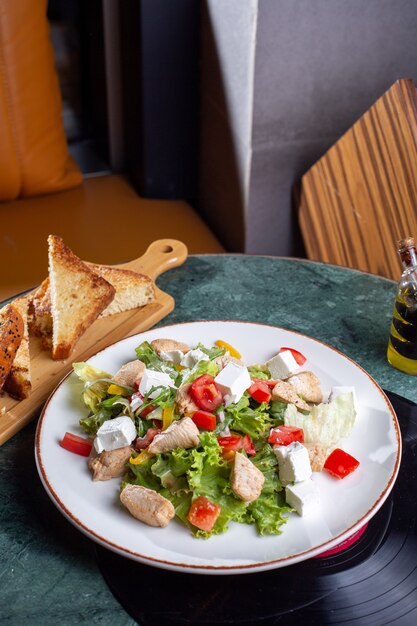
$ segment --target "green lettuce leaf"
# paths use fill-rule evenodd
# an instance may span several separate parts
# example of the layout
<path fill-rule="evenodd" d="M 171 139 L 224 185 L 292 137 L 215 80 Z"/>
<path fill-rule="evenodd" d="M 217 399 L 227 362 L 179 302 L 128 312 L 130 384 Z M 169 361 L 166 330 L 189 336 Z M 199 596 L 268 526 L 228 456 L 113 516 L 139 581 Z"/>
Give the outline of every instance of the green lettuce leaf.
<path fill-rule="evenodd" d="M 230 405 L 224 409 L 226 422 L 232 430 L 240 432 L 249 435 L 254 442 L 266 437 L 270 428 L 274 425 L 274 421 L 268 412 L 266 404 L 261 404 L 254 408 L 250 406 L 250 398 L 246 392 L 238 402 Z"/>
<path fill-rule="evenodd" d="M 287 519 L 286 513 L 293 511 L 285 502 L 284 491 L 277 472 L 277 460 L 272 448 L 269 444 L 265 444 L 263 447 L 251 460 L 254 464 L 265 476 L 265 482 L 261 493 L 257 500 L 256 500 L 249 505 L 246 519 L 247 523 L 255 523 L 260 535 L 269 534 L 280 534 L 282 525 L 286 523 Z"/>
<path fill-rule="evenodd" d="M 112 375 L 88 364 L 83 362 L 73 363 L 73 369 L 78 378 L 85 383 L 83 394 L 82 393 L 83 400 L 86 405 L 92 412 L 96 412 L 99 403 L 106 397 L 108 387 L 111 382 Z M 90 385 L 93 381 L 95 385 Z"/>
<path fill-rule="evenodd" d="M 148 369 L 168 373 L 174 381 L 178 378 L 178 373 L 175 369 L 173 364 L 160 358 L 152 347 L 148 341 L 143 341 L 135 350 L 138 359 L 143 362 Z"/>

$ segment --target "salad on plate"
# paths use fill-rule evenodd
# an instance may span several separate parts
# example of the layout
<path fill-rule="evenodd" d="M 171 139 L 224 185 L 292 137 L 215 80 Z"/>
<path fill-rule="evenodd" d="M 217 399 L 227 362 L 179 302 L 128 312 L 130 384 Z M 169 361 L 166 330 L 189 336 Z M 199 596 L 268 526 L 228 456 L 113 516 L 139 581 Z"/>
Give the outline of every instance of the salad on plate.
<path fill-rule="evenodd" d="M 207 538 L 226 532 L 231 522 L 254 525 L 259 535 L 278 535 L 291 515 L 310 516 L 320 509 L 320 493 L 314 478 L 316 472 L 327 471 L 336 479 L 345 478 L 359 466 L 359 461 L 346 452 L 339 443 L 353 430 L 356 416 L 355 391 L 353 387 L 335 387 L 326 394 L 317 375 L 309 369 L 307 357 L 292 348 L 280 347 L 265 363 L 245 364 L 236 348 L 221 340 L 208 347 L 202 343 L 192 346 L 173 339 L 156 339 L 150 342 L 144 341 L 136 349 L 136 357 L 125 364 L 114 374 L 102 371 L 87 363 L 75 363 L 72 368 L 83 383 L 82 397 L 87 413 L 79 422 L 86 436 L 66 432 L 60 443 L 66 450 L 87 457 L 93 481 L 120 479 L 120 504 L 142 523 L 164 528 L 176 517 L 197 537 Z"/>

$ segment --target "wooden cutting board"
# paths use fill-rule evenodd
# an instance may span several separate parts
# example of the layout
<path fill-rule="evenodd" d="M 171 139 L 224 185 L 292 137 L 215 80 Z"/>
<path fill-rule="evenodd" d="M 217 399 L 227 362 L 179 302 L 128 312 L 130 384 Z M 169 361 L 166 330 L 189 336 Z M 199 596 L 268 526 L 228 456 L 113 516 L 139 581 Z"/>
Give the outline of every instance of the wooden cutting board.
<path fill-rule="evenodd" d="M 39 414 L 40 408 L 63 377 L 71 370 L 73 362 L 86 360 L 94 354 L 117 341 L 150 328 L 174 309 L 174 299 L 168 294 L 156 287 L 156 297 L 154 302 L 143 307 L 96 320 L 80 339 L 70 357 L 64 361 L 52 361 L 49 351 L 42 349 L 39 337 L 31 337 L 30 342 L 32 381 L 32 392 L 28 399 L 17 401 L 5 394 L 0 397 L 0 446 Z M 122 268 L 130 269 L 148 275 L 153 281 L 165 271 L 183 264 L 188 254 L 185 244 L 177 240 L 163 239 L 152 243 L 142 256 L 132 261 L 116 266 Z"/>

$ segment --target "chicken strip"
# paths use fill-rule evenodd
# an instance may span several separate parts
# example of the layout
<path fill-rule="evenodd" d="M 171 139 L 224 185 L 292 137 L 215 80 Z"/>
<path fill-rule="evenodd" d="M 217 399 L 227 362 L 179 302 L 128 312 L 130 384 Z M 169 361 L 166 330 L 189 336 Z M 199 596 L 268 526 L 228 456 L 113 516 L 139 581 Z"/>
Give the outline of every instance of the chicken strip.
<path fill-rule="evenodd" d="M 138 386 L 145 370 L 145 366 L 144 363 L 137 359 L 127 363 L 123 365 L 113 377 L 113 380 L 116 385 L 119 384 L 126 385 L 131 387 Z"/>
<path fill-rule="evenodd" d="M 184 353 L 189 352 L 191 348 L 187 344 L 171 339 L 157 339 L 152 341 L 150 345 L 155 351 L 159 356 L 161 352 L 169 352 L 174 350 L 178 350 Z"/>
<path fill-rule="evenodd" d="M 317 404 L 323 402 L 323 395 L 320 384 L 319 378 L 311 371 L 304 371 L 291 375 L 285 380 L 292 385 L 299 396 L 307 402 Z"/>
<path fill-rule="evenodd" d="M 97 456 L 90 459 L 88 465 L 93 473 L 93 481 L 103 481 L 122 476 L 125 470 L 126 464 L 132 453 L 133 449 L 130 445 L 120 448 L 109 451 L 103 451 Z"/>
<path fill-rule="evenodd" d="M 143 486 L 128 484 L 123 490 L 120 495 L 120 499 L 122 503 L 135 518 L 151 526 L 158 527 L 166 527 L 171 520 L 175 515 L 175 510 L 173 505 L 170 501 L 160 494 Z"/>
<path fill-rule="evenodd" d="M 176 395 L 176 403 L 178 411 L 181 415 L 186 416 L 190 416 L 199 409 L 191 397 L 189 392 L 191 385 L 191 383 L 180 386 L 178 389 Z"/>
<path fill-rule="evenodd" d="M 216 357 L 216 358 L 212 361 L 218 365 L 219 365 L 220 369 L 224 369 L 224 368 L 227 364 L 231 362 L 236 364 L 237 365 L 243 366 L 244 362 L 240 359 L 233 357 L 228 353 L 230 352 L 226 352 L 224 355 Z"/>
<path fill-rule="evenodd" d="M 232 490 L 237 497 L 246 502 L 252 502 L 258 498 L 262 490 L 265 479 L 264 475 L 246 456 L 239 452 L 235 452 L 234 461 L 231 476 L 231 486 Z"/>
<path fill-rule="evenodd" d="M 185 417 L 180 420 L 173 421 L 170 426 L 160 433 L 155 436 L 148 448 L 149 453 L 154 454 L 162 452 L 167 452 L 179 448 L 185 449 L 195 447 L 199 444 L 199 430 L 190 417 Z"/>
<path fill-rule="evenodd" d="M 323 444 L 314 442 L 310 443 L 305 441 L 303 444 L 306 449 L 307 449 L 309 456 L 311 467 L 313 472 L 319 472 L 323 470 L 323 467 L 327 457 L 329 454 L 329 447 Z"/>
<path fill-rule="evenodd" d="M 278 400 L 285 403 L 290 404 L 294 404 L 299 410 L 304 411 L 310 411 L 311 407 L 301 398 L 297 394 L 294 387 L 288 382 L 282 381 L 278 381 L 272 390 L 271 394 L 272 396 L 272 400 Z"/>

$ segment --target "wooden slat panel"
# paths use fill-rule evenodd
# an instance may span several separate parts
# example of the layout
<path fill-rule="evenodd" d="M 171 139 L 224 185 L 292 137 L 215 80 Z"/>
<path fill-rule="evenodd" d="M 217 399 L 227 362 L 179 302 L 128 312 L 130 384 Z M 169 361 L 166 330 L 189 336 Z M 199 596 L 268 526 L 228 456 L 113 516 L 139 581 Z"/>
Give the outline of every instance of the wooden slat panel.
<path fill-rule="evenodd" d="M 299 220 L 308 258 L 359 269 L 397 280 L 401 273 L 401 266 L 396 250 L 396 240 L 408 236 L 417 236 L 417 95 L 414 83 L 406 78 L 396 82 L 328 151 L 302 178 L 299 193 Z"/>

